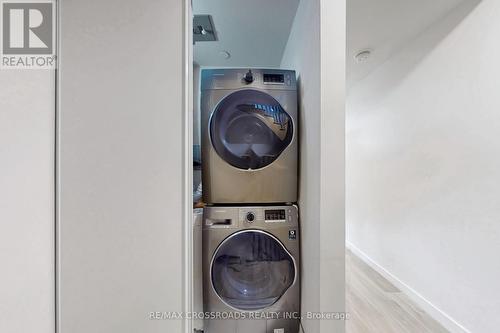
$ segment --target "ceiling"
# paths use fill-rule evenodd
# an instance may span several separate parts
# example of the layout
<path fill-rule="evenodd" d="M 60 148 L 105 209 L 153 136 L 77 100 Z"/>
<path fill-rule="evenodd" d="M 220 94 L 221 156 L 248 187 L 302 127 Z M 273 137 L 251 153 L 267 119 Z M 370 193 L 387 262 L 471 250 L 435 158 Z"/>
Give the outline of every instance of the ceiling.
<path fill-rule="evenodd" d="M 218 40 L 214 42 L 197 42 L 194 46 L 194 61 L 201 66 L 234 67 L 279 67 L 297 9 L 300 0 L 193 0 L 193 14 L 211 14 L 216 30 Z M 362 79 L 426 29 L 465 0 L 347 0 L 347 82 L 349 86 Z M 370 58 L 364 62 L 358 63 L 354 58 L 358 52 L 367 49 L 372 51 Z M 223 55 L 224 50 L 230 54 L 230 59 L 225 59 Z"/>
<path fill-rule="evenodd" d="M 348 87 L 365 77 L 374 69 L 383 63 L 407 43 L 416 37 L 431 25 L 449 12 L 464 0 L 354 0 L 347 0 L 347 12 L 347 79 Z M 358 52 L 369 48 L 373 54 L 364 62 L 358 63 L 354 58 Z"/>
<path fill-rule="evenodd" d="M 212 16 L 218 39 L 214 42 L 197 42 L 194 46 L 194 60 L 199 66 L 238 67 L 279 67 L 298 6 L 299 0 L 193 0 L 193 14 L 208 14 Z M 221 52 L 226 51 L 231 55 L 229 59 L 225 59 Z"/>

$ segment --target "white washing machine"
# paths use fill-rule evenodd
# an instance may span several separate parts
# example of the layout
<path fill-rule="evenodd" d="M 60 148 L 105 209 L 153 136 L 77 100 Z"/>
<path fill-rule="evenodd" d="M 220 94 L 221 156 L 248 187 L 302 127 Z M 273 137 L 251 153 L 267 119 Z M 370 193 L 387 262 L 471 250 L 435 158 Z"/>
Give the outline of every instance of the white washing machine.
<path fill-rule="evenodd" d="M 201 111 L 203 200 L 209 204 L 249 204 L 272 203 L 295 203 L 297 199 L 298 129 L 297 104 L 297 90 L 295 72 L 290 70 L 262 69 L 203 69 L 201 75 Z"/>

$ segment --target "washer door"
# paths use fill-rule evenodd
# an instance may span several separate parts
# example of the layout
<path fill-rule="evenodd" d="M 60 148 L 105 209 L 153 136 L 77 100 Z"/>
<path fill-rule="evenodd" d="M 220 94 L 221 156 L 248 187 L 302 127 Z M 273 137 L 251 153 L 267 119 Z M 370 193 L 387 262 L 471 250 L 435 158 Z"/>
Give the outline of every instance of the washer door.
<path fill-rule="evenodd" d="M 216 251 L 212 260 L 211 271 L 212 283 L 215 291 L 222 301 L 233 308 L 240 310 L 253 311 L 267 308 L 275 304 L 293 283 L 295 278 L 296 268 L 292 257 L 279 240 L 267 232 L 256 230 L 247 230 L 233 234 L 223 241 Z"/>
<path fill-rule="evenodd" d="M 229 95 L 222 100 L 213 112 L 210 122 L 210 133 L 212 144 L 219 156 L 234 167 L 241 169 L 257 169 L 265 167 L 275 161 L 291 142 L 293 137 L 293 126 L 291 118 L 274 98 L 263 92 L 255 90 L 240 90 Z"/>

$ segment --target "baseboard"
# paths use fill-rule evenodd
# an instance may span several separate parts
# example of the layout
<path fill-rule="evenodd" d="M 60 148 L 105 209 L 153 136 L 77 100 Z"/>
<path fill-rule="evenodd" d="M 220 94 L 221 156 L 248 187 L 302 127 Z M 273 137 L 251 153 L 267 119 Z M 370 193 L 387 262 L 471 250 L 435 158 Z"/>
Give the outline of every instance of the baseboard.
<path fill-rule="evenodd" d="M 366 254 L 350 242 L 346 242 L 346 247 L 364 262 L 380 274 L 405 294 L 423 310 L 448 330 L 452 333 L 471 333 L 471 332 L 455 320 L 426 299 L 416 291 L 395 276 L 373 260 Z"/>

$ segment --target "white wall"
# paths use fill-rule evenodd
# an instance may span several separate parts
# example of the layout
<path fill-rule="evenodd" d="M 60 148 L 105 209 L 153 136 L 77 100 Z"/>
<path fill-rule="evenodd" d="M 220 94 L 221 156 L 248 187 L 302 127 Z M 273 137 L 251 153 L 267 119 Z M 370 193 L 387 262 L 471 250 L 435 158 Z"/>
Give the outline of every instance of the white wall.
<path fill-rule="evenodd" d="M 500 50 L 498 41 L 500 4 L 497 0 L 466 1 L 350 91 L 348 98 L 347 145 L 347 203 L 348 241 L 406 286 L 406 290 L 432 314 L 453 331 L 497 332 L 500 325 L 500 290 L 497 285 L 500 274 L 500 225 L 497 220 L 500 215 L 500 163 L 499 150 L 500 98 L 498 81 Z"/>
<path fill-rule="evenodd" d="M 200 92 L 200 86 L 201 68 L 197 63 L 193 63 L 193 96 L 192 100 L 193 106 L 193 116 L 192 114 L 193 122 L 192 129 L 193 133 L 193 158 L 199 162 L 201 155 L 201 127 Z M 197 191 L 200 184 L 202 180 L 201 168 L 196 168 L 193 172 L 193 191 Z M 194 153 L 194 149 L 196 148 L 197 154 Z"/>
<path fill-rule="evenodd" d="M 304 315 L 308 312 L 344 312 L 344 128 L 345 18 L 345 1 L 318 1 L 300 1 L 296 16 L 284 54 L 281 67 L 297 70 L 299 86 L 300 140 L 300 169 L 299 202 L 301 221 L 302 245 L 302 311 Z M 332 321 L 304 320 L 304 326 L 307 332 L 344 332 L 344 323 L 340 321 Z M 321 32 L 326 32 L 320 40 Z"/>
<path fill-rule="evenodd" d="M 309 311 L 319 312 L 320 308 L 319 300 L 320 292 L 319 276 L 320 272 L 319 242 L 320 224 L 320 205 L 319 201 L 320 181 L 320 163 L 310 163 L 320 159 L 320 133 L 318 129 L 320 125 L 320 56 L 319 52 L 305 52 L 300 50 L 318 50 L 320 46 L 320 40 L 319 35 L 320 25 L 317 18 L 319 14 L 319 1 L 300 1 L 297 13 L 283 57 L 281 68 L 296 69 L 298 78 L 299 98 L 299 117 L 300 163 L 299 202 L 302 242 L 302 265 L 301 276 L 302 312 Z M 304 321 L 304 326 L 307 331 L 319 332 L 319 322 L 309 321 Z M 310 117 L 305 118 L 308 113 L 312 113 Z"/>
<path fill-rule="evenodd" d="M 194 63 L 193 66 L 193 145 L 201 145 L 201 123 L 200 100 L 200 83 L 201 69 L 198 64 Z"/>
<path fill-rule="evenodd" d="M 0 332 L 30 332 L 53 333 L 55 324 L 54 221 L 54 148 L 55 126 L 55 78 L 53 70 L 0 70 L 0 264 Z"/>
<path fill-rule="evenodd" d="M 148 316 L 151 311 L 184 311 L 183 229 L 188 219 L 184 214 L 184 176 L 190 166 L 184 166 L 184 73 L 185 69 L 184 46 L 184 1 L 164 0 L 135 1 L 129 0 L 61 1 L 61 41 L 59 183 L 59 281 L 58 324 L 60 333 L 116 332 L 125 333 L 181 332 L 183 323 L 179 320 L 150 321 Z"/>
<path fill-rule="evenodd" d="M 319 235 L 320 245 L 320 308 L 323 313 L 341 312 L 345 311 L 345 110 L 346 68 L 346 0 L 321 0 L 320 30 L 321 40 L 321 117 L 320 121 L 321 147 L 320 159 L 321 163 L 320 178 L 320 231 Z M 345 332 L 345 320 L 321 320 L 320 325 L 320 333 Z M 308 163 L 318 163 L 313 160 Z"/>

